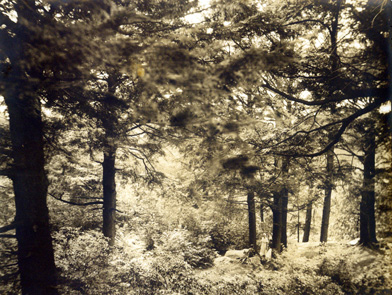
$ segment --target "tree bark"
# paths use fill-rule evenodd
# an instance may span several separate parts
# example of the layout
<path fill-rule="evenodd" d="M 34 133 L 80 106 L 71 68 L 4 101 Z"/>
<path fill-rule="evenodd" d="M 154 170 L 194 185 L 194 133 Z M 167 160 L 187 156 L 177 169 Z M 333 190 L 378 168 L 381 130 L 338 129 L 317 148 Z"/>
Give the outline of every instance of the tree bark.
<path fill-rule="evenodd" d="M 328 97 L 331 97 L 336 89 L 339 85 L 339 78 L 340 61 L 337 49 L 338 47 L 339 16 L 340 14 L 341 6 L 343 2 L 342 0 L 337 0 L 335 9 L 332 12 L 334 16 L 331 26 L 330 34 L 331 42 L 331 46 L 330 48 L 331 52 L 330 57 L 331 67 L 329 89 L 330 89 Z M 333 151 L 334 153 L 333 146 L 327 153 L 327 177 L 324 202 L 323 211 L 321 230 L 320 239 L 321 242 L 327 242 L 328 236 L 329 218 L 330 214 L 331 200 L 331 196 L 333 184 Z"/>
<path fill-rule="evenodd" d="M 325 186 L 326 186 L 325 191 L 325 195 L 323 208 L 322 221 L 320 238 L 320 242 L 327 242 L 328 238 L 328 232 L 330 215 L 331 201 L 331 196 L 333 187 L 333 183 L 334 155 L 334 151 L 332 147 L 327 153 L 327 178 Z"/>
<path fill-rule="evenodd" d="M 284 247 L 287 248 L 287 221 L 288 203 L 288 192 L 286 188 L 285 187 L 281 193 L 282 197 L 282 235 L 281 242 Z"/>
<path fill-rule="evenodd" d="M 102 185 L 103 183 L 103 232 L 104 236 L 109 238 L 109 245 L 113 246 L 115 242 L 116 230 L 116 186 L 115 177 L 116 173 L 115 164 L 117 146 L 116 142 L 117 134 L 115 130 L 117 122 L 117 113 L 115 108 L 112 104 L 112 98 L 115 94 L 116 88 L 116 75 L 112 72 L 107 79 L 108 87 L 108 94 L 104 99 L 106 109 L 104 110 L 105 114 L 102 119 L 102 123 L 105 130 L 104 149 L 103 174 Z"/>
<path fill-rule="evenodd" d="M 280 253 L 282 249 L 281 245 L 282 237 L 282 229 L 283 231 L 282 222 L 282 198 L 280 194 L 280 193 L 275 192 L 273 198 L 273 205 L 272 209 L 273 217 L 273 224 L 272 243 L 271 248 L 275 250 L 278 253 Z"/>
<path fill-rule="evenodd" d="M 275 250 L 279 254 L 282 250 L 282 245 L 287 248 L 287 217 L 288 195 L 288 191 L 286 187 L 283 187 L 279 192 L 275 192 L 273 197 L 274 203 L 272 210 L 273 214 L 273 231 L 272 244 L 271 248 Z M 280 164 L 282 173 L 283 180 L 286 176 L 288 171 L 289 163 L 289 159 L 286 157 L 280 159 Z"/>
<path fill-rule="evenodd" d="M 362 196 L 360 204 L 360 243 L 366 246 L 370 246 L 374 243 L 377 243 L 376 234 L 375 209 L 375 183 L 374 179 L 375 173 L 375 158 L 376 148 L 374 126 L 372 123 L 366 135 L 365 151 L 364 162 L 363 161 L 364 168 L 363 181 Z"/>
<path fill-rule="evenodd" d="M 256 214 L 255 201 L 255 197 L 254 192 L 248 192 L 247 198 L 248 210 L 249 230 L 249 248 L 253 248 L 257 253 L 257 248 L 256 227 Z"/>
<path fill-rule="evenodd" d="M 114 245 L 116 232 L 116 194 L 115 171 L 115 165 L 116 149 L 113 145 L 109 145 L 104 153 L 103 170 L 103 193 L 104 197 L 103 204 L 103 232 L 104 236 L 109 238 L 109 245 Z"/>
<path fill-rule="evenodd" d="M 22 294 L 58 294 L 56 287 L 56 270 L 49 223 L 49 215 L 46 201 L 48 184 L 46 173 L 44 167 L 43 131 L 42 124 L 40 99 L 32 95 L 33 91 L 29 89 L 23 89 L 24 85 L 16 84 L 15 89 L 8 89 L 5 97 L 5 101 L 8 108 L 10 129 L 14 162 L 12 177 L 15 196 L 16 212 L 15 221 L 18 246 L 18 263 L 20 274 Z M 24 77 L 21 70 L 19 76 Z"/>
<path fill-rule="evenodd" d="M 309 242 L 310 232 L 311 226 L 312 212 L 313 202 L 311 201 L 307 204 L 306 211 L 306 216 L 305 225 L 304 229 L 303 242 Z"/>

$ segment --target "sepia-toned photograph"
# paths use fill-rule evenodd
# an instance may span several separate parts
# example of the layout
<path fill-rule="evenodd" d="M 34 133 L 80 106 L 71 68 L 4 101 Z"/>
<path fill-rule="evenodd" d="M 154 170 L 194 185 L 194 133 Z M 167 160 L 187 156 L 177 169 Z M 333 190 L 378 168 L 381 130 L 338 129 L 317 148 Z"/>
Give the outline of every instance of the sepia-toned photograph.
<path fill-rule="evenodd" d="M 0 0 L 0 294 L 9 295 L 371 295 L 392 295 L 392 0 Z"/>

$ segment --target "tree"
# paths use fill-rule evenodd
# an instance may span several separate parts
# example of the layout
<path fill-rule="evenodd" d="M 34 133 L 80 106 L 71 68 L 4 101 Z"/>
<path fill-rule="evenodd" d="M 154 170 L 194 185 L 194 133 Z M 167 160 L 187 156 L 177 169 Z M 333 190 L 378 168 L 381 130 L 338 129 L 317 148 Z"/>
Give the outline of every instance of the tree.
<path fill-rule="evenodd" d="M 80 3 L 63 8 L 58 11 L 67 20 L 69 10 L 73 12 L 73 16 L 86 25 L 83 29 L 85 33 L 78 42 L 84 44 L 78 58 L 82 58 L 78 68 L 82 69 L 74 83 L 52 90 L 52 97 L 49 102 L 61 115 L 71 117 L 72 112 L 89 119 L 87 128 L 96 128 L 91 139 L 93 143 L 90 148 L 94 153 L 98 151 L 103 153 L 102 167 L 103 171 L 102 183 L 103 189 L 103 232 L 110 240 L 110 244 L 114 244 L 116 206 L 115 161 L 117 151 L 122 147 L 122 152 L 141 161 L 150 174 L 151 164 L 148 159 L 152 154 L 160 151 L 156 138 L 165 138 L 162 130 L 169 127 L 170 121 L 175 115 L 174 108 L 183 106 L 181 100 L 174 105 L 173 85 L 180 87 L 187 82 L 179 81 L 186 76 L 193 80 L 193 73 L 199 75 L 197 66 L 191 68 L 192 74 L 187 73 L 190 69 L 176 62 L 178 58 L 177 53 L 181 53 L 183 58 L 188 58 L 190 63 L 194 62 L 186 54 L 191 54 L 178 43 L 178 29 L 186 26 L 181 19 L 194 4 L 185 1 L 179 6 L 174 8 L 169 2 L 162 5 L 142 1 L 134 3 L 104 1 L 92 9 L 90 15 L 79 14 Z M 78 125 L 86 124 L 78 119 L 74 119 Z M 90 55 L 92 48 L 97 49 L 93 54 L 93 59 Z M 87 2 L 82 4 L 88 6 L 92 4 Z M 151 138 L 150 142 L 146 142 L 145 138 Z M 181 71 L 185 75 L 177 75 Z M 77 47 L 69 44 L 70 48 Z M 70 50 L 74 55 L 78 53 Z M 170 95 L 169 99 L 163 95 Z M 132 19 L 138 19 L 133 23 Z"/>
<path fill-rule="evenodd" d="M 362 196 L 360 206 L 360 243 L 366 246 L 369 246 L 373 243 L 377 243 L 376 234 L 375 204 L 375 179 L 374 181 L 376 166 L 375 168 L 376 147 L 375 130 L 374 121 L 370 120 L 369 125 L 366 131 L 365 140 L 363 164 L 364 166 Z"/>
<path fill-rule="evenodd" d="M 328 236 L 328 231 L 330 215 L 331 201 L 331 197 L 333 186 L 334 158 L 333 148 L 331 148 L 327 153 L 327 165 L 326 170 L 327 178 L 325 186 L 325 196 L 324 200 L 323 209 L 322 222 L 321 227 L 320 242 L 327 242 Z"/>
<path fill-rule="evenodd" d="M 35 77 L 39 69 L 35 66 L 28 49 L 28 45 L 38 41 L 34 29 L 40 16 L 36 13 L 36 6 L 34 1 L 21 1 L 16 3 L 14 8 L 18 16 L 17 23 L 12 22 L 7 16 L 3 6 L 1 17 L 10 33 L 15 31 L 16 35 L 9 34 L 5 29 L 1 31 L 2 42 L 1 53 L 9 61 L 5 63 L 9 70 L 3 73 L 3 81 L 2 90 L 8 110 L 10 134 L 11 134 L 13 163 L 11 175 L 14 191 L 16 208 L 15 225 L 18 244 L 18 263 L 23 294 L 57 294 L 56 283 L 56 272 L 49 221 L 49 215 L 46 202 L 48 182 L 44 167 L 43 130 L 41 112 L 41 103 L 40 98 L 36 93 L 40 86 L 39 83 L 33 82 L 31 77 Z"/>
<path fill-rule="evenodd" d="M 17 229 L 19 264 L 23 293 L 46 294 L 56 294 L 56 273 L 49 229 L 49 219 L 46 199 L 48 184 L 44 164 L 44 136 L 41 112 L 41 101 L 45 101 L 47 107 L 64 107 L 68 112 L 87 113 L 94 112 L 94 105 L 101 101 L 84 100 L 85 87 L 89 80 L 94 80 L 95 69 L 100 69 L 103 64 L 112 64 L 118 57 L 127 58 L 123 55 L 117 55 L 119 51 L 114 51 L 112 55 L 108 54 L 113 43 L 100 44 L 98 39 L 91 38 L 93 32 L 100 32 L 104 37 L 108 34 L 114 35 L 119 28 L 132 17 L 145 21 L 141 25 L 148 28 L 153 22 L 143 15 L 121 15 L 126 9 L 118 10 L 115 16 L 109 17 L 111 4 L 106 1 L 98 1 L 59 3 L 36 3 L 32 1 L 23 1 L 12 6 L 1 4 L 1 18 L 5 25 L 1 29 L 2 44 L 1 53 L 4 81 L 1 86 L 8 109 L 13 150 L 14 168 L 11 176 L 14 182 L 15 198 L 17 208 L 15 225 Z M 115 199 L 114 170 L 114 159 L 115 149 L 108 143 L 105 148 L 112 147 L 105 151 L 104 167 L 105 214 L 105 232 L 113 239 Z M 104 97 L 103 102 L 110 106 L 113 96 L 113 87 L 109 87 L 108 95 Z M 107 122 L 106 127 L 107 136 L 113 136 L 111 123 Z M 126 49 L 136 51 L 141 49 L 138 43 Z M 16 24 L 9 18 L 12 13 L 18 14 Z M 177 10 L 172 7 L 168 14 L 173 16 Z M 115 49 L 124 49 L 123 45 L 115 44 Z M 171 28 L 175 28 L 179 24 L 171 22 Z M 121 69 L 122 61 L 114 64 Z M 138 20 L 130 25 L 138 26 Z M 156 46 L 162 51 L 168 48 Z M 161 26 L 158 30 L 167 29 Z M 126 35 L 126 31 L 121 32 Z"/>
<path fill-rule="evenodd" d="M 306 206 L 306 215 L 304 231 L 303 238 L 302 242 L 309 242 L 309 239 L 311 227 L 312 213 L 313 201 L 309 201 Z"/>
<path fill-rule="evenodd" d="M 248 209 L 249 229 L 249 247 L 253 249 L 257 252 L 258 251 L 257 246 L 256 224 L 256 214 L 255 199 L 255 195 L 253 191 L 249 192 L 248 191 L 247 200 Z"/>
<path fill-rule="evenodd" d="M 272 244 L 271 248 L 275 249 L 278 253 L 282 251 L 282 245 L 287 248 L 287 223 L 288 201 L 288 188 L 284 183 L 280 190 L 281 191 L 274 191 L 273 196 L 273 204 L 272 208 L 273 216 Z M 289 167 L 289 162 L 288 158 L 281 159 L 281 164 L 280 168 L 282 174 L 283 182 L 287 179 L 287 175 Z"/>

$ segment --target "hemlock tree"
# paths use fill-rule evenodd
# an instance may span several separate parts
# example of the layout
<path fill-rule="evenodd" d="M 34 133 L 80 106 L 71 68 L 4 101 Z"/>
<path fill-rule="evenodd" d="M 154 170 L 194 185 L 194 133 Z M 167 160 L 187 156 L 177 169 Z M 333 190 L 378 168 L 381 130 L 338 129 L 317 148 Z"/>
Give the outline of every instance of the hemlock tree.
<path fill-rule="evenodd" d="M 375 191 L 376 161 L 376 146 L 375 123 L 371 118 L 365 128 L 365 133 L 363 165 L 363 187 L 361 193 L 362 195 L 360 205 L 360 243 L 366 246 L 370 246 L 374 243 L 377 243 L 376 234 L 375 202 Z"/>
<path fill-rule="evenodd" d="M 309 239 L 311 227 L 312 214 L 313 206 L 313 202 L 311 201 L 310 200 L 306 206 L 306 216 L 304 230 L 303 238 L 302 242 L 309 242 Z"/>
<path fill-rule="evenodd" d="M 84 110 L 93 111 L 94 101 L 78 99 L 87 82 L 95 74 L 90 70 L 98 68 L 103 64 L 112 62 L 118 57 L 123 58 L 128 55 L 110 55 L 110 46 L 105 46 L 96 39 L 90 37 L 95 35 L 90 32 L 110 33 L 114 35 L 117 29 L 123 34 L 133 34 L 124 30 L 123 21 L 128 25 L 136 27 L 141 23 L 147 28 L 154 23 L 161 24 L 160 30 L 165 31 L 168 27 L 141 14 L 137 15 L 131 10 L 130 16 L 121 14 L 127 10 L 111 10 L 111 2 L 95 1 L 60 3 L 36 3 L 32 1 L 21 1 L 13 5 L 1 4 L 1 17 L 3 24 L 1 31 L 2 44 L 1 51 L 2 64 L 4 68 L 1 90 L 8 108 L 14 161 L 12 174 L 17 212 L 15 224 L 17 231 L 19 264 L 23 294 L 56 294 L 56 273 L 49 229 L 49 219 L 46 198 L 48 184 L 44 167 L 43 130 L 41 115 L 41 100 L 45 100 L 48 106 L 59 104 L 80 113 Z M 162 59 L 166 57 L 161 53 L 173 50 L 175 42 L 169 42 L 171 46 L 159 45 L 154 52 Z M 112 197 L 114 189 L 112 172 L 108 175 L 105 186 Z M 111 169 L 114 165 L 113 150 L 106 151 L 106 163 Z M 170 15 L 175 18 L 178 11 L 171 5 Z M 14 12 L 17 16 L 17 22 L 13 21 L 10 17 Z M 113 212 L 113 202 L 105 212 Z M 134 45 L 127 50 L 138 48 L 139 44 Z M 113 221 L 108 228 L 113 229 Z M 155 78 L 163 73 L 157 72 Z M 153 6 L 153 12 L 159 13 Z M 120 44 L 117 48 L 125 49 Z M 170 19 L 165 22 L 173 24 Z M 128 66 L 132 67 L 132 63 L 128 62 Z M 170 28 L 176 28 L 177 23 Z M 109 124 L 106 129 L 110 131 Z"/>
<path fill-rule="evenodd" d="M 282 144 L 279 152 L 294 157 L 314 157 L 319 156 L 331 150 L 354 121 L 378 108 L 388 100 L 387 94 L 390 90 L 387 81 L 386 52 L 389 48 L 385 36 L 379 32 L 386 32 L 388 16 L 384 16 L 388 6 L 381 6 L 381 10 L 373 9 L 372 2 L 362 3 L 360 8 L 342 1 L 332 3 L 320 2 L 308 2 L 304 1 L 301 15 L 290 14 L 292 18 L 283 19 L 281 29 L 287 28 L 288 36 L 285 40 L 290 40 L 290 33 L 297 36 L 297 46 L 304 40 L 304 46 L 298 47 L 292 60 L 284 70 L 271 69 L 270 74 L 285 80 L 289 86 L 287 92 L 280 86 L 285 85 L 277 79 L 267 78 L 262 86 L 292 103 L 304 106 L 302 115 L 297 117 L 297 127 L 283 133 L 281 143 L 286 143 L 286 148 Z M 293 12 L 298 11 L 298 7 L 291 7 L 291 3 L 285 3 L 282 8 Z M 338 41 L 338 33 L 348 29 L 349 34 Z M 326 37 L 324 42 L 315 43 L 315 38 L 321 34 Z M 302 39 L 303 34 L 314 36 L 306 39 Z M 372 27 L 367 26 L 371 19 L 374 19 Z M 350 46 L 355 43 L 360 45 L 357 47 Z M 286 37 L 282 33 L 281 42 Z M 318 127 L 308 123 L 313 121 Z M 357 32 L 354 28 L 361 28 Z M 332 182 L 328 179 L 327 184 Z"/>
<path fill-rule="evenodd" d="M 322 219 L 320 237 L 320 242 L 327 242 L 328 238 L 328 231 L 330 215 L 331 205 L 331 196 L 333 188 L 334 156 L 333 148 L 327 151 L 326 160 L 326 172 L 325 193 L 324 201 L 323 206 Z"/>
<path fill-rule="evenodd" d="M 251 1 L 238 3 L 234 2 L 229 5 L 217 1 L 213 3 L 222 10 L 210 19 L 222 19 L 228 23 L 228 28 L 212 26 L 214 31 L 212 35 L 227 41 L 227 45 L 235 49 L 229 60 L 223 68 L 221 78 L 225 90 L 243 92 L 248 97 L 249 82 L 260 87 L 256 98 L 252 103 L 260 103 L 266 96 L 266 91 L 275 93 L 275 102 L 281 112 L 283 105 L 278 98 L 284 99 L 289 104 L 294 105 L 297 112 L 291 128 L 282 131 L 274 146 L 276 154 L 292 157 L 315 157 L 323 155 L 333 148 L 354 121 L 378 108 L 387 101 L 390 90 L 386 77 L 388 72 L 386 53 L 390 47 L 386 37 L 388 17 L 385 12 L 390 8 L 388 3 L 374 10 L 374 1 L 362 2 L 357 6 L 345 1 L 328 2 L 322 1 L 302 1 L 300 10 L 297 2 L 276 3 L 261 8 Z M 324 181 L 331 188 L 332 179 Z M 328 167 L 332 167 L 332 159 L 330 155 Z M 272 21 L 268 14 L 276 16 Z M 344 31 L 348 33 L 343 36 L 338 35 Z M 324 238 L 327 222 L 324 222 Z M 279 55 L 280 60 L 273 63 Z M 330 193 L 328 187 L 327 198 Z M 329 171 L 326 176 L 332 175 Z"/>
<path fill-rule="evenodd" d="M 17 1 L 12 9 L 17 15 L 17 22 L 12 21 L 7 14 L 9 8 L 2 3 L 0 17 L 4 25 L 1 30 L 1 53 L 4 67 L 8 70 L 2 72 L 2 79 L 1 92 L 4 97 L 9 116 L 9 123 L 12 145 L 12 155 L 13 159 L 11 177 L 14 189 L 16 209 L 15 224 L 18 246 L 18 263 L 23 294 L 57 294 L 56 283 L 56 270 L 49 223 L 49 215 L 46 202 L 48 183 L 44 167 L 43 128 L 41 114 L 41 101 L 38 92 L 41 86 L 39 77 L 40 69 L 35 61 L 36 57 L 29 49 L 30 44 L 34 44 L 39 41 L 40 37 L 35 30 L 41 21 L 45 21 L 42 16 L 38 13 L 35 1 Z"/>
<path fill-rule="evenodd" d="M 73 16 L 78 17 L 80 22 L 85 24 L 85 33 L 78 42 L 86 44 L 87 50 L 82 51 L 80 55 L 82 72 L 73 83 L 51 93 L 53 97 L 50 102 L 63 114 L 73 112 L 90 119 L 89 125 L 95 125 L 97 129 L 96 138 L 91 138 L 96 144 L 95 150 L 101 150 L 103 154 L 102 166 L 103 170 L 102 184 L 103 188 L 103 234 L 110 238 L 110 244 L 114 244 L 115 232 L 116 192 L 115 176 L 116 172 L 115 164 L 116 152 L 122 145 L 128 154 L 148 163 L 148 154 L 154 150 L 159 151 L 158 145 L 146 142 L 143 146 L 137 144 L 137 136 L 163 137 L 161 127 L 169 126 L 173 109 L 183 103 L 180 99 L 176 105 L 173 100 L 162 96 L 173 91 L 173 87 L 168 85 L 175 84 L 182 87 L 197 74 L 202 79 L 200 68 L 194 63 L 193 67 L 184 67 L 183 63 L 178 63 L 177 53 L 188 60 L 190 66 L 193 62 L 191 55 L 177 40 L 183 32 L 178 33 L 178 28 L 187 26 L 181 19 L 194 4 L 185 2 L 175 7 L 168 2 L 161 6 L 151 3 L 147 5 L 143 1 L 132 3 L 118 1 L 116 3 L 108 1 L 95 6 L 89 15 L 79 15 L 78 5 L 70 8 Z M 68 8 L 58 8 L 58 12 L 67 20 Z M 88 55 L 95 49 L 93 59 Z M 91 4 L 85 2 L 86 8 Z M 174 79 L 173 71 L 177 75 Z"/>

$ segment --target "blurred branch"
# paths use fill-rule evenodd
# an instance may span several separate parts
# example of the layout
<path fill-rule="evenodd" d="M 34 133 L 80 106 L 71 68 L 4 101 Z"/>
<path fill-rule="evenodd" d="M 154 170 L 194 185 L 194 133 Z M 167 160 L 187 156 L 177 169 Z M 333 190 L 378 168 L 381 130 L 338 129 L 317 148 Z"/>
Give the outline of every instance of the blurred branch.
<path fill-rule="evenodd" d="M 97 205 L 102 205 L 103 203 L 103 201 L 96 201 L 92 202 L 80 203 L 64 200 L 62 199 L 62 195 L 59 197 L 56 196 L 51 193 L 48 193 L 50 196 L 59 201 L 72 205 L 80 206 Z"/>
<path fill-rule="evenodd" d="M 16 238 L 16 235 L 6 234 L 0 234 L 0 238 Z"/>
<path fill-rule="evenodd" d="M 298 24 L 309 22 L 314 22 L 318 23 L 328 30 L 330 34 L 332 34 L 331 30 L 328 25 L 327 25 L 323 22 L 319 20 L 311 19 L 307 19 L 303 20 L 297 21 L 289 23 L 288 23 L 282 26 L 289 26 L 293 25 Z"/>
<path fill-rule="evenodd" d="M 12 223 L 8 225 L 0 228 L 0 233 L 2 233 L 12 230 L 16 228 L 16 223 Z"/>
<path fill-rule="evenodd" d="M 350 94 L 341 96 L 335 96 L 332 98 L 322 100 L 310 101 L 298 98 L 283 92 L 272 86 L 267 82 L 262 86 L 287 99 L 288 100 L 300 103 L 311 106 L 319 105 L 323 105 L 334 102 L 341 102 L 346 100 L 369 97 L 376 97 L 380 98 L 380 105 L 385 102 L 389 92 L 389 88 L 376 88 L 358 89 L 350 92 Z"/>
<path fill-rule="evenodd" d="M 297 135 L 302 133 L 308 135 L 317 131 L 323 130 L 327 128 L 332 126 L 341 124 L 341 125 L 337 132 L 333 136 L 331 142 L 327 145 L 321 150 L 317 152 L 313 153 L 304 154 L 300 153 L 275 153 L 276 155 L 280 155 L 294 157 L 316 157 L 322 155 L 335 145 L 340 139 L 342 135 L 350 124 L 352 122 L 359 117 L 363 115 L 372 111 L 378 107 L 383 103 L 388 100 L 387 96 L 375 101 L 371 103 L 364 108 L 357 111 L 353 114 L 343 119 L 323 125 L 323 126 L 307 131 L 298 131 L 293 135 L 287 138 L 283 141 L 281 143 L 293 138 Z"/>
<path fill-rule="evenodd" d="M 10 178 L 11 176 L 11 170 L 9 169 L 0 169 L 0 176 L 5 176 Z"/>

